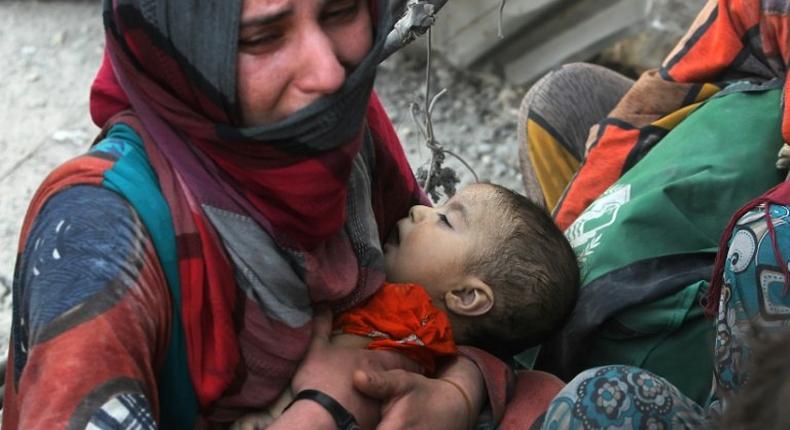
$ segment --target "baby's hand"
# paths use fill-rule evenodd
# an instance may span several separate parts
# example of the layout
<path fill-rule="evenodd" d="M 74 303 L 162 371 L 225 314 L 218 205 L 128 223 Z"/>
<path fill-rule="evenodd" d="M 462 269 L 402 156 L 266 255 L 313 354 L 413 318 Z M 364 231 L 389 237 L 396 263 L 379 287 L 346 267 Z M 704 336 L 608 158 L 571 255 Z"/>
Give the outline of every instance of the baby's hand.
<path fill-rule="evenodd" d="M 262 430 L 267 428 L 274 421 L 274 417 L 267 412 L 261 412 L 257 413 L 252 413 L 244 416 L 232 424 L 229 430 Z"/>
<path fill-rule="evenodd" d="M 776 164 L 777 169 L 788 169 L 790 166 L 790 144 L 784 143 L 778 154 L 778 158 Z"/>
<path fill-rule="evenodd" d="M 231 426 L 230 430 L 261 430 L 266 428 L 277 418 L 281 415 L 284 410 L 291 402 L 293 398 L 291 390 L 288 387 L 280 396 L 266 411 L 247 414 L 238 420 Z"/>

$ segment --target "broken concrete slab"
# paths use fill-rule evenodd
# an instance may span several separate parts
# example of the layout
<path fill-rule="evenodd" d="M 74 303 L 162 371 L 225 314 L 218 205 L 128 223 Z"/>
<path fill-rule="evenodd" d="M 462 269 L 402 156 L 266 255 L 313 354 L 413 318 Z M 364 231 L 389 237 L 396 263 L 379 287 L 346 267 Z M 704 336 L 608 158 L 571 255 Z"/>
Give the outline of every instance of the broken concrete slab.
<path fill-rule="evenodd" d="M 507 2 L 503 15 L 504 38 L 497 37 L 500 0 L 454 0 L 443 8 L 433 29 L 433 46 L 453 64 L 462 68 L 477 67 L 496 70 L 504 74 L 511 83 L 524 84 L 532 82 L 552 68 L 564 63 L 586 59 L 625 35 L 637 30 L 647 19 L 651 4 L 651 0 L 540 0 Z"/>

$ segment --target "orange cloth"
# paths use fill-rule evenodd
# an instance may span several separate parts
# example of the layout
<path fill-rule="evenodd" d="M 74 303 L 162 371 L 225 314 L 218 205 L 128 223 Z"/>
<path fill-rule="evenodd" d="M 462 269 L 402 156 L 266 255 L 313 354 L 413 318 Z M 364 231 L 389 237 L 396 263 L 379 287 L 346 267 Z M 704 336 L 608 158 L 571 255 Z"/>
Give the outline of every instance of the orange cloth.
<path fill-rule="evenodd" d="M 368 349 L 384 349 L 398 351 L 421 364 L 429 375 L 435 371 L 437 359 L 456 355 L 457 351 L 448 317 L 443 311 L 433 306 L 430 298 L 423 288 L 415 284 L 395 284 L 385 283 L 377 293 L 360 306 L 338 316 L 334 322 L 334 328 L 345 333 L 369 337 L 374 340 L 368 345 Z"/>

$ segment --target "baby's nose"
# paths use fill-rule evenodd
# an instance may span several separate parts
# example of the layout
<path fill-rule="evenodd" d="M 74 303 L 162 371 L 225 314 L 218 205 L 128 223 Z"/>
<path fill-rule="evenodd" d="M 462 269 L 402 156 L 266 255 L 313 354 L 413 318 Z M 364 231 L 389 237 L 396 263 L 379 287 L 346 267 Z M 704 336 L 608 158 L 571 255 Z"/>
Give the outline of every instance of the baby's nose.
<path fill-rule="evenodd" d="M 431 208 L 421 205 L 416 205 L 411 208 L 409 212 L 409 216 L 412 222 L 417 223 L 424 221 L 428 216 L 430 214 Z"/>

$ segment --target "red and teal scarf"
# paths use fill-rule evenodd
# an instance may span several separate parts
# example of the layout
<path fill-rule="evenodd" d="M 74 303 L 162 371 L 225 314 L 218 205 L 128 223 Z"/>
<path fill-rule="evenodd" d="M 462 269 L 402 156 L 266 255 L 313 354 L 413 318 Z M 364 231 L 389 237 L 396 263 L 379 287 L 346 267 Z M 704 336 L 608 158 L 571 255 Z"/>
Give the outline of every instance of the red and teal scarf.
<path fill-rule="evenodd" d="M 313 252 L 339 234 L 346 220 L 347 188 L 353 162 L 367 138 L 375 147 L 371 201 L 380 240 L 387 235 L 397 219 L 413 204 L 424 199 L 385 111 L 371 90 L 389 22 L 386 6 L 370 1 L 376 30 L 372 51 L 350 75 L 341 90 L 305 108 L 277 124 L 252 128 L 240 127 L 236 91 L 235 59 L 241 0 L 211 2 L 136 0 L 105 1 L 106 48 L 104 61 L 91 90 L 91 113 L 97 125 L 107 128 L 116 114 L 129 109 L 138 120 L 134 122 L 172 213 L 175 231 L 182 302 L 180 311 L 186 339 L 189 372 L 200 404 L 204 406 L 219 398 L 233 380 L 241 361 L 234 312 L 242 306 L 233 263 L 223 243 L 223 236 L 206 214 L 207 207 L 253 219 L 283 249 L 306 255 L 302 276 L 308 285 L 313 302 L 340 300 L 354 290 L 364 289 L 362 297 L 373 293 L 378 285 L 355 285 L 363 279 L 375 280 L 383 277 L 357 277 L 338 290 L 320 281 L 338 275 L 326 272 L 354 264 L 353 273 L 380 272 L 380 267 L 368 267 L 352 253 Z M 190 13 L 173 14 L 180 9 Z"/>

